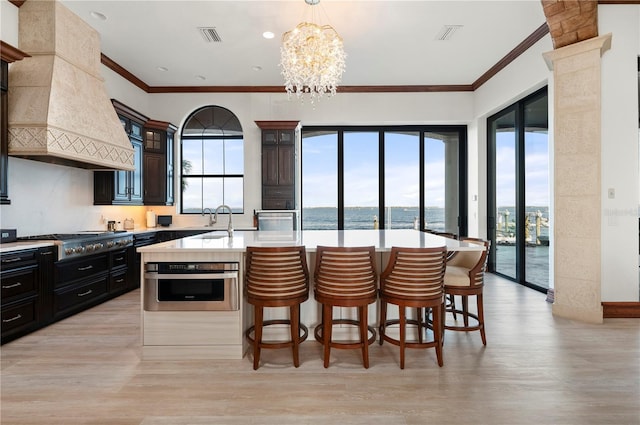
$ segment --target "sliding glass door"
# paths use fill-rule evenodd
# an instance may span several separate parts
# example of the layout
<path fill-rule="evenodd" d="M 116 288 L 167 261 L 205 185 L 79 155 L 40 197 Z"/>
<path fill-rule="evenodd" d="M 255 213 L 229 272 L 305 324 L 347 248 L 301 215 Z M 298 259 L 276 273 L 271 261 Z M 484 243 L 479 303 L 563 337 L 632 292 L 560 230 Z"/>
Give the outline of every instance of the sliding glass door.
<path fill-rule="evenodd" d="M 488 232 L 492 247 L 489 263 L 490 271 L 544 292 L 549 288 L 549 211 L 550 201 L 547 88 L 544 88 L 494 115 L 488 119 L 488 185 Z"/>
<path fill-rule="evenodd" d="M 462 126 L 428 126 L 366 127 L 347 126 L 343 127 L 304 127 L 302 131 L 302 229 L 389 229 L 410 228 L 466 235 L 467 228 L 466 211 L 466 128 Z"/>

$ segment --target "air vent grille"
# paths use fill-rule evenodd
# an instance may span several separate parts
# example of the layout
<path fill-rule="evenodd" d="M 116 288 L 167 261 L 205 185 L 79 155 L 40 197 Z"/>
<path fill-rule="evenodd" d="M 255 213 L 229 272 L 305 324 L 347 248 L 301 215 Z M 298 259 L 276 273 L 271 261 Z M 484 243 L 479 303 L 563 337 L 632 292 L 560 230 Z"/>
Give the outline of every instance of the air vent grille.
<path fill-rule="evenodd" d="M 450 40 L 453 36 L 455 32 L 456 32 L 464 26 L 462 25 L 446 25 L 442 27 L 442 28 L 437 34 L 435 39 L 439 41 L 443 41 Z"/>
<path fill-rule="evenodd" d="M 198 29 L 202 36 L 205 41 L 210 43 L 213 42 L 222 42 L 222 40 L 220 36 L 216 30 L 215 27 L 199 27 Z"/>

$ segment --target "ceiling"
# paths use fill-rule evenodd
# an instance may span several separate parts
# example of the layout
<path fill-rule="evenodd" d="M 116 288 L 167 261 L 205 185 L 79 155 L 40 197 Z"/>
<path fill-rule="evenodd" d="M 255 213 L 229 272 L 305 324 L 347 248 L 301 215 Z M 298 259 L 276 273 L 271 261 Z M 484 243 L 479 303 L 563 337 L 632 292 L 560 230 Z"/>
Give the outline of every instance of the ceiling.
<path fill-rule="evenodd" d="M 332 25 L 343 38 L 348 60 L 341 85 L 366 86 L 431 85 L 469 85 L 473 83 L 546 22 L 540 0 L 496 1 L 427 1 L 323 0 L 318 6 L 309 6 L 302 0 L 258 1 L 186 1 L 62 0 L 63 4 L 100 32 L 102 53 L 149 86 L 281 86 L 283 82 L 279 67 L 281 36 L 303 20 Z M 213 27 L 221 38 L 221 42 L 205 42 L 198 27 Z M 435 40 L 446 24 L 462 26 L 446 41 Z M 272 40 L 262 38 L 264 30 L 276 33 Z M 93 11 L 103 15 L 106 19 L 95 18 Z"/>

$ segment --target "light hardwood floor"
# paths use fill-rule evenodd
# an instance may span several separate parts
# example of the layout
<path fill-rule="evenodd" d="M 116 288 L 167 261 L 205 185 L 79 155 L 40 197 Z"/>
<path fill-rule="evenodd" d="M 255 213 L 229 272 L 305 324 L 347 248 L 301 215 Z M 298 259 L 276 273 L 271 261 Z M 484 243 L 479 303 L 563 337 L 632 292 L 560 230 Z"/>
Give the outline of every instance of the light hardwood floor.
<path fill-rule="evenodd" d="M 130 293 L 1 347 L 1 424 L 140 424 L 144 425 L 195 424 L 535 424 L 640 424 L 640 319 L 607 319 L 603 325 L 586 324 L 554 317 L 544 295 L 490 275 L 485 290 L 485 302 L 488 346 L 483 347 L 478 333 L 446 333 L 443 368 L 438 368 L 434 350 L 407 350 L 406 369 L 400 371 L 398 347 L 387 344 L 370 346 L 370 369 L 363 370 L 358 350 L 333 350 L 329 369 L 322 368 L 321 347 L 311 336 L 301 347 L 301 368 L 293 368 L 289 350 L 263 350 L 261 369 L 254 372 L 250 355 L 241 360 L 173 362 L 140 361 L 139 291 Z"/>

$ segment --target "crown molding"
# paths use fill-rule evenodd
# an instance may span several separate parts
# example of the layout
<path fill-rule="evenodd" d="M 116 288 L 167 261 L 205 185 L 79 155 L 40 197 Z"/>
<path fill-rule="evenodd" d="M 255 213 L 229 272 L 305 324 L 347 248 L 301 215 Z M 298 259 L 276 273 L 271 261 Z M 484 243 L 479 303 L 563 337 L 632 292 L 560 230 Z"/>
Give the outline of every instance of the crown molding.
<path fill-rule="evenodd" d="M 20 50 L 1 40 L 0 41 L 0 54 L 1 60 L 10 63 L 20 60 L 30 56 L 30 55 Z"/>

